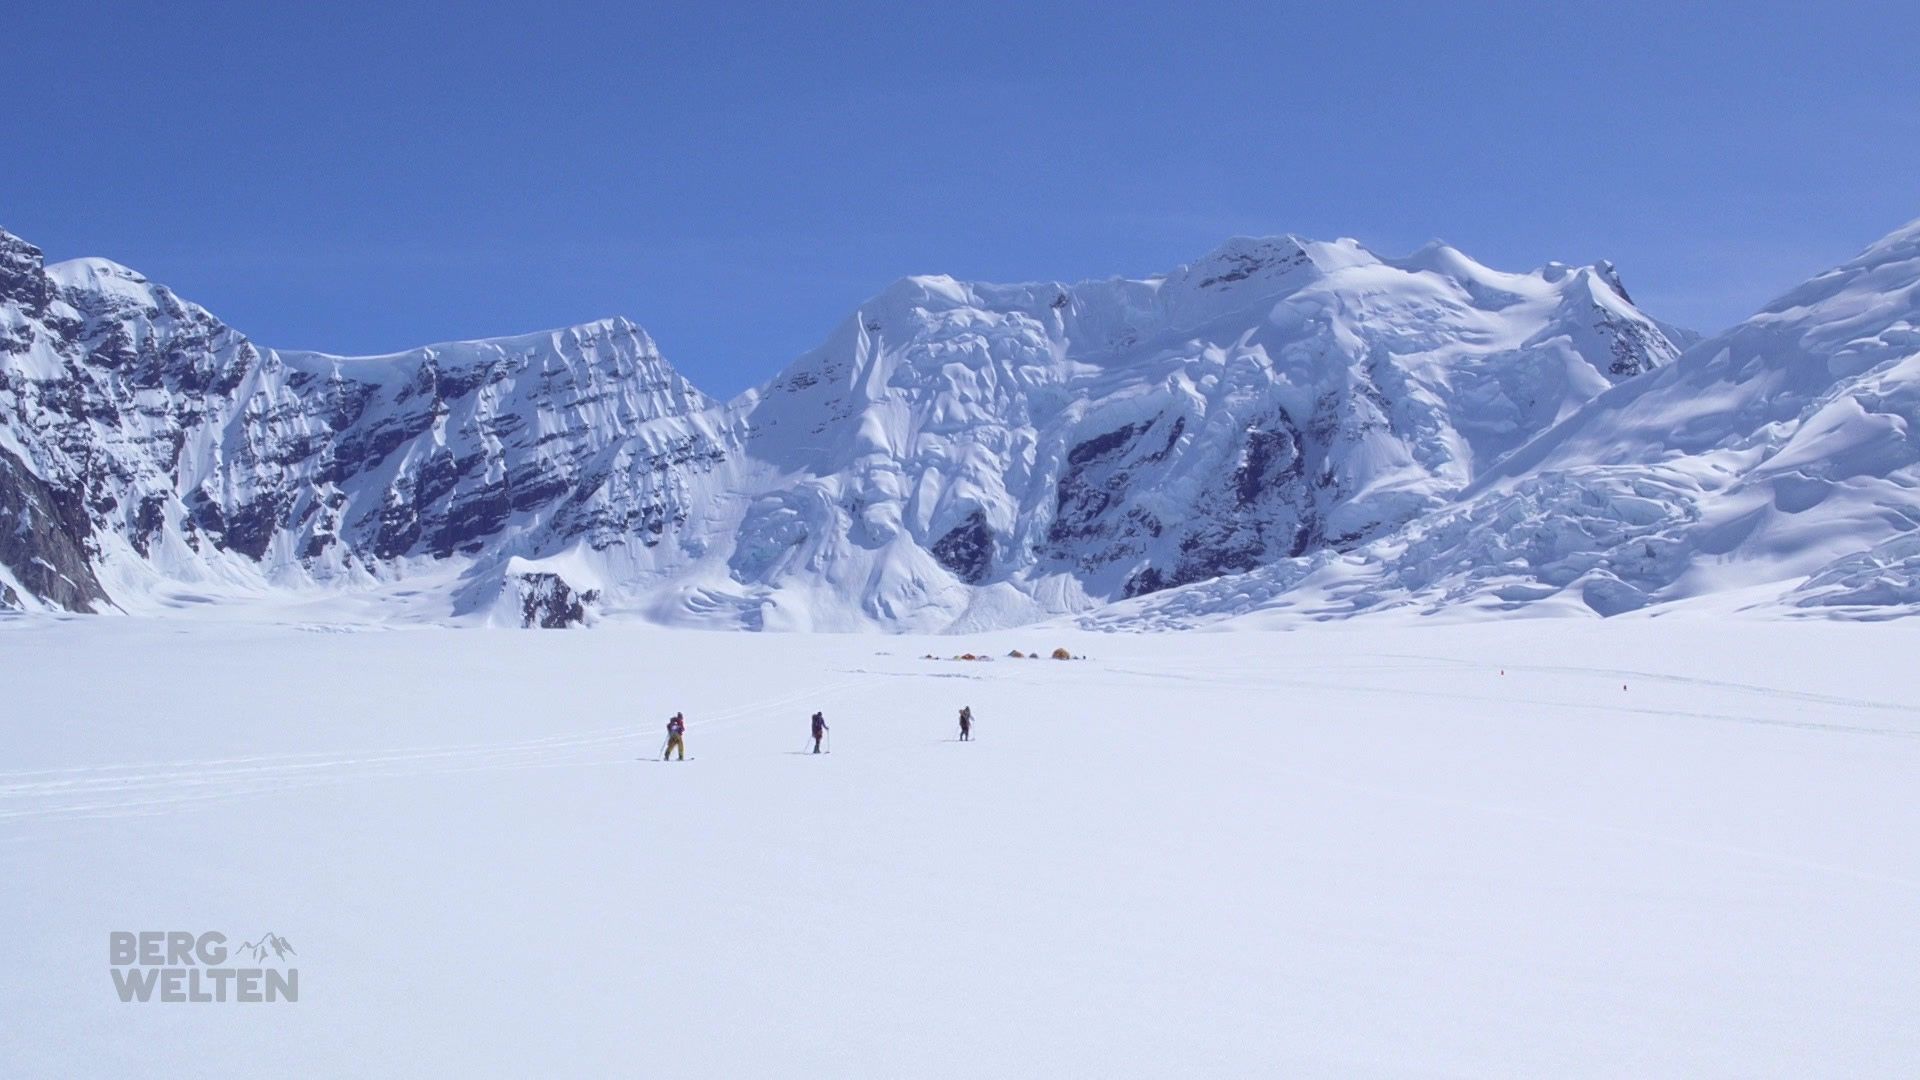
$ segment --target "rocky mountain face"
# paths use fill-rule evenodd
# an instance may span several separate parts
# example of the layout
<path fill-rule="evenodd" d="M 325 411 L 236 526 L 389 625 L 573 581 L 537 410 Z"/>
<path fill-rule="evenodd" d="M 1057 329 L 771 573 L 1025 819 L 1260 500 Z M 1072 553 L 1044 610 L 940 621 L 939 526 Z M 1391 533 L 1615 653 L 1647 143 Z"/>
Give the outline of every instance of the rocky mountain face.
<path fill-rule="evenodd" d="M 37 248 L 0 232 L 0 539 L 0 584 L 15 600 L 80 611 L 133 605 L 160 582 L 198 582 L 241 593 L 315 584 L 366 585 L 401 577 L 409 564 L 461 558 L 485 564 L 572 547 L 655 546 L 685 519 L 693 500 L 688 481 L 727 460 L 725 433 L 707 426 L 714 404 L 665 364 L 645 332 L 620 319 L 516 338 L 433 346 L 387 357 L 349 358 L 263 349 L 204 310 L 124 267 L 92 258 L 45 267 Z"/>
<path fill-rule="evenodd" d="M 1386 541 L 1346 553 L 1322 552 L 1100 614 L 1092 621 L 1111 626 L 1178 626 L 1255 613 L 1332 616 L 1397 607 L 1426 611 L 1557 606 L 1604 615 L 1736 589 L 1750 590 L 1749 606 L 1872 618 L 1920 612 L 1920 227 L 1917 220 L 1773 302 L 1748 321 L 1688 349 L 1681 359 L 1599 396 L 1476 482 L 1457 505 L 1415 521 Z"/>
<path fill-rule="evenodd" d="M 1350 241 L 1236 240 L 1195 263 L 1154 278 L 1005 286 L 911 277 L 884 291 L 763 388 L 722 405 L 674 372 L 640 328 L 614 319 L 559 331 L 357 358 L 266 349 L 131 269 L 92 258 L 46 267 L 37 248 L 0 232 L 0 602 L 74 610 L 137 609 L 189 586 L 200 596 L 242 599 L 345 589 L 441 596 L 440 615 L 548 625 L 584 621 L 591 606 L 668 622 L 730 627 L 940 629 L 1015 623 L 1305 558 L 1356 551 L 1453 504 L 1534 438 L 1612 389 L 1666 368 L 1678 353 L 1669 331 L 1636 309 L 1610 266 L 1551 266 L 1526 274 L 1497 273 L 1438 243 L 1402 259 L 1383 258 Z"/>

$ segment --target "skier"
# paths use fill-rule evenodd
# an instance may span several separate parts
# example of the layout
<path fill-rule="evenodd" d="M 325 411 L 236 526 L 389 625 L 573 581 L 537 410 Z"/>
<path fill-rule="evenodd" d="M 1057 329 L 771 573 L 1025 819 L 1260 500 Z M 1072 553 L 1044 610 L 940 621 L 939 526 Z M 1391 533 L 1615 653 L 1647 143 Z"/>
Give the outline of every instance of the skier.
<path fill-rule="evenodd" d="M 813 743 L 813 753 L 818 754 L 822 752 L 821 748 L 822 740 L 829 728 L 821 712 L 815 712 L 811 718 L 811 731 Z"/>
<path fill-rule="evenodd" d="M 685 723 L 683 714 L 677 712 L 667 723 L 668 738 L 661 760 L 666 762 L 677 749 L 680 760 L 685 761 L 685 750 L 684 741 Z"/>
<path fill-rule="evenodd" d="M 965 706 L 959 711 L 960 741 L 970 741 L 971 728 L 973 719 L 970 706 Z"/>

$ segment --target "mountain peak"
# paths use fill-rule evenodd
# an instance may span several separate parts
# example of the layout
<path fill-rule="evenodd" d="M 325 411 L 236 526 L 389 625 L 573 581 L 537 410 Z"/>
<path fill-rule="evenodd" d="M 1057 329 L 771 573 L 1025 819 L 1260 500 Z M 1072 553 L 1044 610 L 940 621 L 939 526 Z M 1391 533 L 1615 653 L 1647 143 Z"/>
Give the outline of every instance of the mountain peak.
<path fill-rule="evenodd" d="M 893 281 L 870 301 L 869 305 L 891 309 L 917 307 L 949 307 L 967 304 L 972 301 L 970 284 L 945 274 L 916 274 L 901 277 Z"/>
<path fill-rule="evenodd" d="M 30 253 L 33 258 L 38 259 L 42 257 L 42 250 L 0 225 L 0 253 Z"/>
<path fill-rule="evenodd" d="M 118 318 L 135 311 L 161 311 L 175 317 L 214 318 L 204 308 L 182 300 L 164 285 L 154 282 L 138 271 L 112 260 L 98 257 L 81 257 L 46 266 L 46 276 L 68 301 L 91 316 Z"/>
<path fill-rule="evenodd" d="M 1200 259 L 1177 270 L 1170 278 L 1198 290 L 1225 290 L 1298 276 L 1315 268 L 1310 242 L 1292 234 L 1263 237 L 1234 236 Z"/>
<path fill-rule="evenodd" d="M 125 281 L 143 285 L 151 284 L 150 279 L 138 271 L 112 260 L 100 257 L 80 257 L 57 262 L 46 267 L 49 274 L 66 285 L 83 285 L 91 281 L 105 279 Z"/>
<path fill-rule="evenodd" d="M 0 304 L 12 300 L 20 302 L 36 312 L 43 310 L 51 297 L 51 289 L 45 274 L 44 257 L 41 249 L 0 227 Z"/>
<path fill-rule="evenodd" d="M 1489 268 L 1443 240 L 1435 238 L 1403 257 L 1381 260 L 1386 264 L 1405 271 L 1435 273 L 1467 283 L 1488 283 L 1497 278 L 1512 276 Z"/>

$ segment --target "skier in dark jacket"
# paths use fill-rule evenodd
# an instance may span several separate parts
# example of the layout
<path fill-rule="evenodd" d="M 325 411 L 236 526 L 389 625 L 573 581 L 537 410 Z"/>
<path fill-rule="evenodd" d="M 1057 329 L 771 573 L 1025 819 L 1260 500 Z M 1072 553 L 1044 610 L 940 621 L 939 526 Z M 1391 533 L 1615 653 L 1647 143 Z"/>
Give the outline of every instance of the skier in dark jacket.
<path fill-rule="evenodd" d="M 667 722 L 668 740 L 661 759 L 665 761 L 677 751 L 680 760 L 685 761 L 685 750 L 684 741 L 685 723 L 683 714 L 677 713 Z"/>
<path fill-rule="evenodd" d="M 969 705 L 961 709 L 959 715 L 960 741 L 970 741 L 973 716 Z"/>
<path fill-rule="evenodd" d="M 821 712 L 815 712 L 811 718 L 811 731 L 813 743 L 813 753 L 818 754 L 822 752 L 821 748 L 822 740 L 829 728 Z"/>

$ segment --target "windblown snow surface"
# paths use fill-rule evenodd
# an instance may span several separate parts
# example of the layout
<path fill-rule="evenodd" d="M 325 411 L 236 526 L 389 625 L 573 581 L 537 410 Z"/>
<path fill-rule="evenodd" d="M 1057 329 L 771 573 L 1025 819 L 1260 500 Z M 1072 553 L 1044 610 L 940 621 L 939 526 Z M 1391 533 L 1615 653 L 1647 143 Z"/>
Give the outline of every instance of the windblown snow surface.
<path fill-rule="evenodd" d="M 1913 625 L 1741 619 L 1696 607 L 1678 615 L 1440 625 L 1391 615 L 1282 632 L 1109 635 L 1040 627 L 965 638 L 716 634 L 614 626 L 589 635 L 50 616 L 0 618 L 0 850 L 6 962 L 0 965 L 0 1071 L 10 1076 L 742 1076 L 1903 1077 L 1920 1061 L 1920 800 L 1920 715 L 1907 662 L 1920 643 Z M 120 1003 L 109 978 L 109 933 L 144 929 L 279 933 L 298 951 L 302 999 L 273 1005 Z M 688 763 L 655 763 L 667 713 L 690 717 Z M 801 755 L 813 709 L 832 723 L 832 755 Z M 977 743 L 952 741 L 961 704 L 978 714 Z M 1063 645 L 1089 658 L 1072 662 L 1004 657 Z M 920 659 L 964 648 L 999 656 L 989 663 Z"/>

